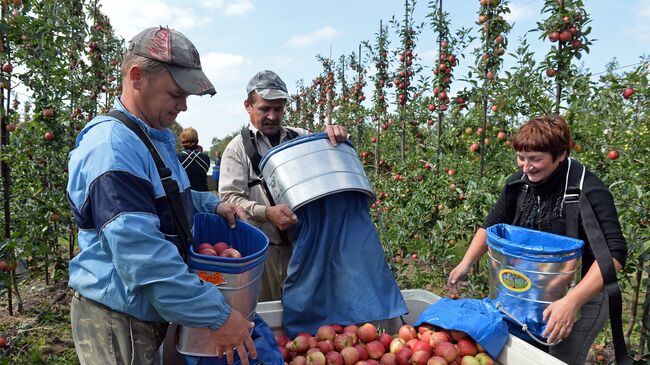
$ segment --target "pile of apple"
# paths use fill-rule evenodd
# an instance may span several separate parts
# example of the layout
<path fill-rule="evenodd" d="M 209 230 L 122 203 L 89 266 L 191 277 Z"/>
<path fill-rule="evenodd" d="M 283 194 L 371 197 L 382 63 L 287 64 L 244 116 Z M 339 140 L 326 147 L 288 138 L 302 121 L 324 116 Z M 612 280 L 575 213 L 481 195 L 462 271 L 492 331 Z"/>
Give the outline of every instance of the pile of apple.
<path fill-rule="evenodd" d="M 235 258 L 241 258 L 242 256 L 240 252 L 225 242 L 221 241 L 213 244 L 209 243 L 202 243 L 198 244 L 195 248 L 195 252 L 202 255 L 211 256 L 217 256 Z"/>
<path fill-rule="evenodd" d="M 481 346 L 463 332 L 443 329 L 427 324 L 420 325 L 417 330 L 412 326 L 407 324 L 402 326 L 397 334 L 379 333 L 376 326 L 370 323 L 366 323 L 360 326 L 352 325 L 344 327 L 337 324 L 321 326 L 314 337 L 308 333 L 301 333 L 292 340 L 281 334 L 276 335 L 275 339 L 286 364 L 293 365 L 447 365 L 493 365 L 494 361 Z"/>

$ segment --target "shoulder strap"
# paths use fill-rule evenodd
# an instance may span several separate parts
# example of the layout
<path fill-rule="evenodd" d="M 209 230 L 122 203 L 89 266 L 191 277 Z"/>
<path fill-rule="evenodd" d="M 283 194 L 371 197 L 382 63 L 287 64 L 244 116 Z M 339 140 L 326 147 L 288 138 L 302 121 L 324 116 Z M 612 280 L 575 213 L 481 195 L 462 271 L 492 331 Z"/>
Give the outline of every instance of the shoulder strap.
<path fill-rule="evenodd" d="M 252 164 L 253 169 L 258 176 L 260 176 L 259 164 L 262 158 L 258 151 L 255 143 L 254 136 L 247 126 L 244 126 L 241 131 L 242 142 L 243 142 L 246 153 L 250 160 Z"/>
<path fill-rule="evenodd" d="M 123 112 L 116 110 L 111 110 L 107 115 L 115 118 L 135 133 L 143 142 L 154 160 L 169 203 L 171 207 L 172 215 L 174 223 L 178 232 L 178 236 L 180 241 L 180 245 L 176 245 L 185 262 L 187 262 L 187 248 L 193 243 L 193 237 L 187 223 L 188 222 L 185 216 L 185 211 L 180 196 L 180 191 L 177 183 L 171 177 L 171 170 L 167 168 L 159 153 L 144 130 L 138 125 L 127 117 Z"/>
<path fill-rule="evenodd" d="M 271 206 L 275 206 L 276 204 L 269 189 L 267 184 L 263 181 L 261 173 L 259 169 L 259 165 L 261 158 L 256 146 L 253 133 L 247 126 L 244 126 L 241 131 L 242 142 L 243 142 L 246 153 L 252 163 L 254 171 L 259 179 L 248 183 L 249 188 L 250 188 L 256 185 L 261 185 L 264 192 Z M 290 243 L 287 232 L 279 229 L 278 230 L 281 240 L 285 243 Z M 291 139 L 298 134 L 294 131 L 287 128 L 286 130 Z"/>
<path fill-rule="evenodd" d="M 631 364 L 631 360 L 628 354 L 622 329 L 622 301 L 621 292 L 617 282 L 616 272 L 612 260 L 612 256 L 601 228 L 591 205 L 585 193 L 581 194 L 578 201 L 583 227 L 587 235 L 591 249 L 601 272 L 604 282 L 604 291 L 608 294 L 610 322 L 614 345 L 617 364 Z"/>
<path fill-rule="evenodd" d="M 515 213 L 514 218 L 511 224 L 516 225 L 520 217 L 523 204 L 526 194 L 528 190 L 528 186 L 523 179 L 523 172 L 520 178 L 507 183 L 506 187 L 510 189 L 515 189 L 516 195 L 516 200 Z"/>
<path fill-rule="evenodd" d="M 583 186 L 586 169 L 580 162 L 572 158 L 568 158 L 568 166 L 565 181 L 564 194 L 562 202 L 562 207 L 566 222 L 566 235 L 573 238 L 578 238 L 579 234 L 580 218 L 579 200 Z"/>

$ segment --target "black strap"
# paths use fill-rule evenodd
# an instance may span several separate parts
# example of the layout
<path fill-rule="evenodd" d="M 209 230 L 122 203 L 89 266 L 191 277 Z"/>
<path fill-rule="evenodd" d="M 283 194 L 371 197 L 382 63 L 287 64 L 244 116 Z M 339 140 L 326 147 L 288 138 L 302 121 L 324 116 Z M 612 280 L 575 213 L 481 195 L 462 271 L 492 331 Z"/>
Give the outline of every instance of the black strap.
<path fill-rule="evenodd" d="M 195 161 L 196 161 L 199 167 L 200 167 L 207 173 L 209 169 L 209 165 L 206 164 L 200 157 L 201 152 L 197 150 L 193 150 L 189 153 L 185 150 L 181 152 L 186 155 L 185 159 L 181 162 L 181 164 L 185 169 L 191 164 Z"/>
<path fill-rule="evenodd" d="M 583 227 L 587 235 L 592 251 L 600 269 L 604 282 L 604 291 L 607 293 L 609 301 L 609 313 L 617 364 L 631 364 L 631 359 L 628 354 L 622 329 L 622 301 L 621 292 L 617 282 L 616 271 L 612 259 L 611 253 L 595 214 L 586 194 L 581 194 L 579 200 L 579 206 Z"/>
<path fill-rule="evenodd" d="M 260 184 L 271 206 L 275 206 L 276 204 L 269 189 L 267 184 L 263 180 L 261 172 L 259 168 L 259 164 L 262 158 L 257 149 L 253 132 L 245 125 L 240 132 L 245 150 L 246 153 L 251 162 L 254 171 L 258 178 L 257 180 L 249 181 L 248 186 L 250 188 Z M 287 244 L 290 242 L 287 232 L 279 229 L 278 230 L 282 243 Z M 287 137 L 288 141 L 295 138 L 299 135 L 296 131 L 286 128 Z"/>
<path fill-rule="evenodd" d="M 515 208 L 515 214 L 511 224 L 517 225 L 520 217 L 523 205 L 524 200 L 528 190 L 528 186 L 523 179 L 523 172 L 520 178 L 510 182 L 506 185 L 508 190 L 513 190 L 516 195 Z"/>
<path fill-rule="evenodd" d="M 107 115 L 116 119 L 135 133 L 143 142 L 153 158 L 156 166 L 169 203 L 171 208 L 173 220 L 177 230 L 180 244 L 175 244 L 180 254 L 186 263 L 188 259 L 187 249 L 193 242 L 193 237 L 185 215 L 185 210 L 180 195 L 180 191 L 177 182 L 171 178 L 171 170 L 167 168 L 159 153 L 143 129 L 138 124 L 131 120 L 122 112 L 118 110 L 111 110 Z"/>

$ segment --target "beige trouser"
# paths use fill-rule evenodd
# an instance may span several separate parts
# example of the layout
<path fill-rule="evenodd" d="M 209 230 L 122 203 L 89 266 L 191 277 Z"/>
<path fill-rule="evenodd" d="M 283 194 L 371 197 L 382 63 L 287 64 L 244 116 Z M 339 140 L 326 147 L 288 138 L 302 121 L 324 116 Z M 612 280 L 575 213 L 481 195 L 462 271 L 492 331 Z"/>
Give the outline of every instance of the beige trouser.
<path fill-rule="evenodd" d="M 291 256 L 291 245 L 278 245 L 271 243 L 269 246 L 268 254 L 264 264 L 264 272 L 261 279 L 260 291 L 258 297 L 258 302 L 280 300 L 281 298 L 283 284 L 287 274 L 287 269 Z"/>
<path fill-rule="evenodd" d="M 129 315 L 115 311 L 103 305 L 87 299 L 75 292 L 71 302 L 71 318 L 72 330 L 75 347 L 81 365 L 154 365 L 157 351 L 164 338 L 169 323 L 149 322 L 143 321 Z"/>

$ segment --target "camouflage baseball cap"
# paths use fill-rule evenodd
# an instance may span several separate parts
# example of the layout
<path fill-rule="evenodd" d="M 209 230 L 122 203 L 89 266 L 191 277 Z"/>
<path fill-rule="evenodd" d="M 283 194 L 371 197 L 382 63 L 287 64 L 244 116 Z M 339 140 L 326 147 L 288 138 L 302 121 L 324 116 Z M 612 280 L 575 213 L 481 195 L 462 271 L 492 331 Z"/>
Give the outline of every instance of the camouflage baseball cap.
<path fill-rule="evenodd" d="M 269 70 L 265 70 L 257 73 L 249 82 L 247 86 L 247 95 L 254 91 L 264 99 L 268 100 L 281 99 L 289 99 L 290 97 L 287 91 L 287 87 L 277 74 Z"/>
<path fill-rule="evenodd" d="M 164 27 L 154 27 L 143 30 L 130 41 L 128 51 L 137 55 L 161 62 L 162 62 L 178 85 L 189 94 L 198 95 L 203 95 L 207 94 L 214 95 L 216 92 L 213 85 L 202 71 L 199 54 L 192 42 L 180 32 Z"/>

